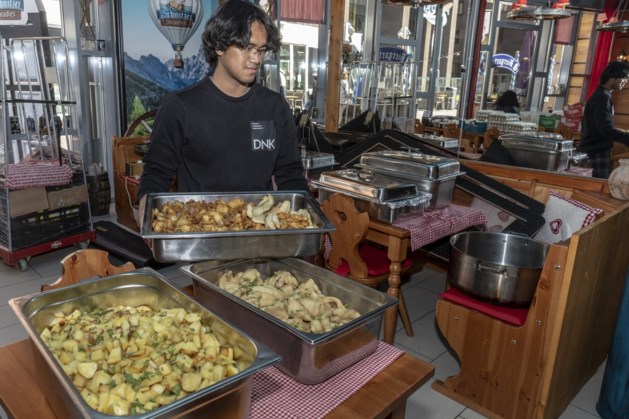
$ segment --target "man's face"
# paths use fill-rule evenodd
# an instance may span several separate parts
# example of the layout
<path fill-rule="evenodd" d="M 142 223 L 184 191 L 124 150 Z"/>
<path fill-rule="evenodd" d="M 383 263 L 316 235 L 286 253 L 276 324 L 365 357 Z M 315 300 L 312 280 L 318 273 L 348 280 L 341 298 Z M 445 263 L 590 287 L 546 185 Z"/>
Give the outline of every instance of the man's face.
<path fill-rule="evenodd" d="M 254 82 L 258 70 L 264 59 L 268 35 L 263 25 L 257 21 L 253 21 L 251 29 L 251 36 L 248 48 L 240 48 L 236 46 L 231 46 L 225 51 L 218 51 L 218 56 L 217 71 L 225 81 L 247 87 Z"/>
<path fill-rule="evenodd" d="M 611 90 L 622 90 L 626 84 L 627 82 L 627 78 L 614 78 L 615 81 L 613 85 Z"/>

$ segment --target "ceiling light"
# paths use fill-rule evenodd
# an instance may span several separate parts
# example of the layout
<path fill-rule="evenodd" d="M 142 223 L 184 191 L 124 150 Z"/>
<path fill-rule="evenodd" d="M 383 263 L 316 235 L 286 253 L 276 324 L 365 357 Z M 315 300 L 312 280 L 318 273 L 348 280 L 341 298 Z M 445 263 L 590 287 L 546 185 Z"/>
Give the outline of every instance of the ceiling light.
<path fill-rule="evenodd" d="M 570 17 L 573 14 L 568 10 L 558 8 L 538 7 L 527 7 L 529 6 L 513 10 L 507 13 L 507 18 L 515 20 L 556 20 Z"/>
<path fill-rule="evenodd" d="M 629 32 L 629 21 L 615 21 L 617 22 L 603 23 L 599 23 L 597 26 L 597 31 L 602 31 L 617 32 L 625 34 Z"/>

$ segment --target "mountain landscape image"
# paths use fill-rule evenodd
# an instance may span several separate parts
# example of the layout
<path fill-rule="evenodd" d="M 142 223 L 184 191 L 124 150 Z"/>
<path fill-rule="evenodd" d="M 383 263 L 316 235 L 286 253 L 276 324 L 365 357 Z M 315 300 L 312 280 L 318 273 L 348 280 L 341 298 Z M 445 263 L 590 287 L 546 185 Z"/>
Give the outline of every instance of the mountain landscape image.
<path fill-rule="evenodd" d="M 198 81 L 208 74 L 209 66 L 205 60 L 202 45 L 195 55 L 184 58 L 184 66 L 181 70 L 174 67 L 173 59 L 164 62 L 152 54 L 142 55 L 138 58 L 131 57 L 125 52 L 124 59 L 126 115 L 128 124 L 134 119 L 133 115 L 138 113 L 138 100 L 144 112 L 157 108 L 163 95 L 171 91 L 181 89 Z"/>

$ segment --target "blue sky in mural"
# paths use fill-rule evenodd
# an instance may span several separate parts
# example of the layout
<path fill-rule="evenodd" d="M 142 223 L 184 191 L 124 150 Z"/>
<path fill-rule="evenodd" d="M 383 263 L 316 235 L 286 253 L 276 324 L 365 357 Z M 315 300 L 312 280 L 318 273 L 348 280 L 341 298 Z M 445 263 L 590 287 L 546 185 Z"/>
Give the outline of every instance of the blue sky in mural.
<path fill-rule="evenodd" d="M 139 59 L 141 55 L 145 55 L 151 54 L 157 57 L 164 62 L 174 57 L 174 52 L 169 42 L 162 34 L 150 18 L 148 10 L 148 1 L 144 0 L 122 0 L 122 5 L 123 15 L 122 20 L 124 44 L 124 51 L 133 58 Z M 205 23 L 212 14 L 218 5 L 218 0 L 203 0 L 204 9 L 204 13 L 201 24 L 186 44 L 182 54 L 184 58 L 191 56 L 197 52 L 201 44 L 201 37 Z"/>

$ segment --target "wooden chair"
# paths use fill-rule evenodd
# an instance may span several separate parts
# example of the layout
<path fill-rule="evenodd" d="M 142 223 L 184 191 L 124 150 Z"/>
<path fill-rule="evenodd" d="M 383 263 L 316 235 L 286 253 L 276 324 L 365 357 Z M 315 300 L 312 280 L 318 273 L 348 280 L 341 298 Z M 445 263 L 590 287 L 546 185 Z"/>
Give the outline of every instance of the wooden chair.
<path fill-rule="evenodd" d="M 78 283 L 82 280 L 98 277 L 103 277 L 135 270 L 135 266 L 131 261 L 119 266 L 111 265 L 108 252 L 97 249 L 82 249 L 74 252 L 65 257 L 61 262 L 62 268 L 62 275 L 58 280 L 51 284 L 45 284 L 41 286 L 41 291 L 45 291 Z"/>
<path fill-rule="evenodd" d="M 369 226 L 369 217 L 367 213 L 358 211 L 355 206 L 352 198 L 341 194 L 333 194 L 322 205 L 323 212 L 334 225 L 336 230 L 330 234 L 332 248 L 326 261 L 326 267 L 340 275 L 345 276 L 362 284 L 375 288 L 381 283 L 387 281 L 390 273 L 389 268 L 389 261 L 386 251 L 364 242 Z M 413 331 L 403 295 L 400 289 L 399 302 L 399 311 L 407 336 L 413 336 Z M 412 260 L 407 258 L 402 264 L 401 274 L 408 273 L 413 266 Z"/>
<path fill-rule="evenodd" d="M 495 127 L 490 127 L 485 131 L 483 141 L 483 150 L 487 150 L 492 143 L 497 139 L 498 139 L 500 135 L 500 131 Z"/>

